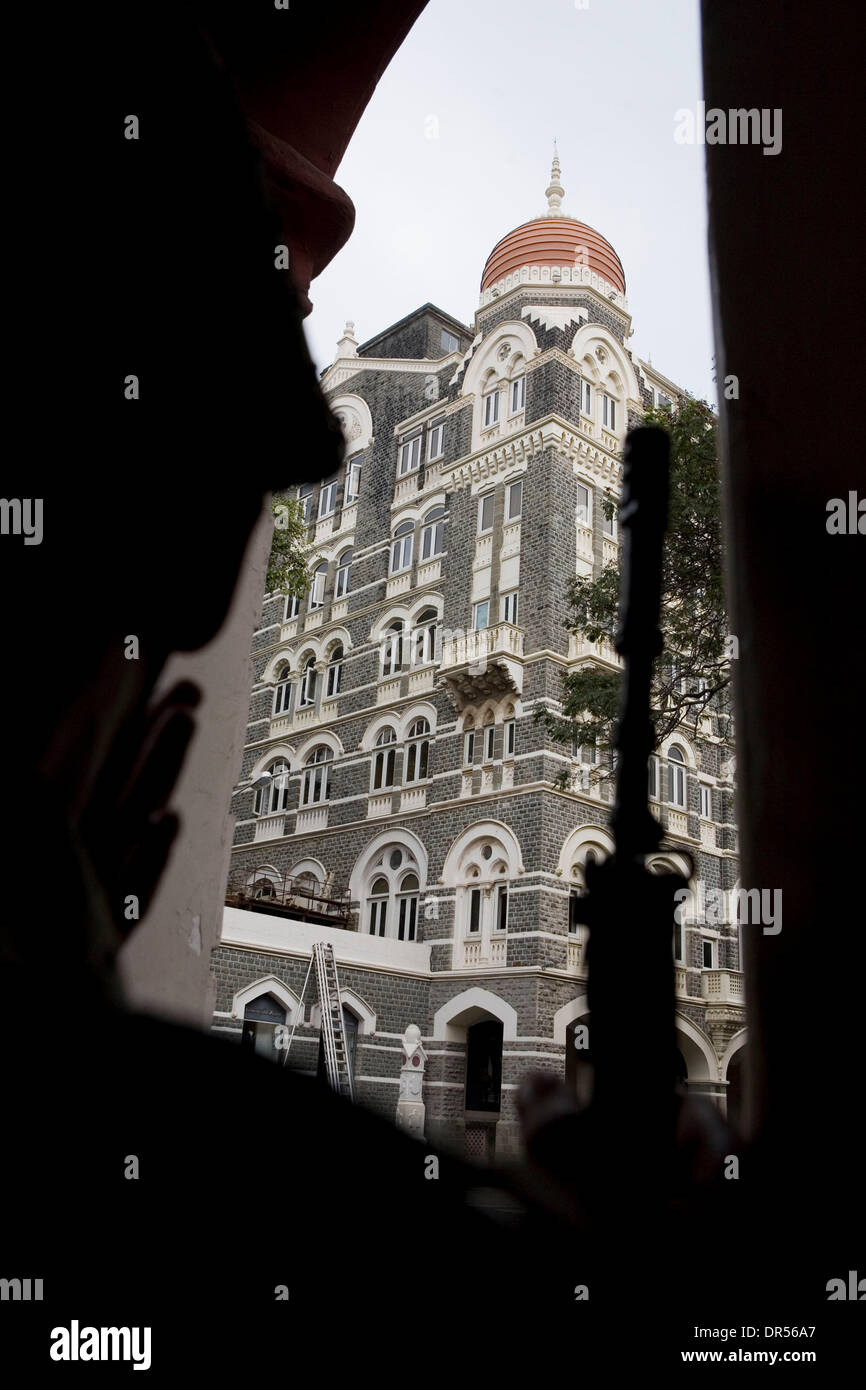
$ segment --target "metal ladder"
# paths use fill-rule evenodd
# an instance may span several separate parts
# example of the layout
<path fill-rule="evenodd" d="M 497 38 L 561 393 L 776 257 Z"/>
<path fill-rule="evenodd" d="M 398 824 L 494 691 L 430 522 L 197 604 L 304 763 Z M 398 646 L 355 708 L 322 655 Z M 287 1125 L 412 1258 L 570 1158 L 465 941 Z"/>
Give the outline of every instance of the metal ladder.
<path fill-rule="evenodd" d="M 352 1074 L 350 1068 L 333 946 L 329 943 L 318 942 L 313 945 L 313 956 L 318 994 L 321 1008 L 321 1028 L 327 1077 L 332 1090 L 351 1101 L 354 1099 Z"/>

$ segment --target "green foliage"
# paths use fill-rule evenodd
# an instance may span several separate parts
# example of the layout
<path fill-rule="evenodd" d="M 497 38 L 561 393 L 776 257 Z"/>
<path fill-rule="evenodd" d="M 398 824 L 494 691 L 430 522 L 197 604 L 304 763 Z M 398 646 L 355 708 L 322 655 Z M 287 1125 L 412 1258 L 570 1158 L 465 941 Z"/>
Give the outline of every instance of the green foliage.
<path fill-rule="evenodd" d="M 663 604 L 661 622 L 665 651 L 656 663 L 652 693 L 652 712 L 657 746 L 678 729 L 688 732 L 705 711 L 730 719 L 729 700 L 731 673 L 726 651 L 728 625 L 724 602 L 720 472 L 717 453 L 717 420 L 710 405 L 686 396 L 677 409 L 651 409 L 645 413 L 641 423 L 664 428 L 671 438 L 669 522 L 663 557 Z M 611 745 L 618 707 L 621 673 L 588 662 L 564 677 L 561 709 L 541 708 L 535 715 L 555 741 L 568 745 Z M 621 569 L 618 561 L 607 564 L 596 578 L 574 577 L 569 596 L 569 631 L 591 642 L 613 643 L 618 617 Z M 605 515 L 612 516 L 616 505 L 604 501 Z M 564 786 L 568 780 L 567 772 L 560 779 Z"/>
<path fill-rule="evenodd" d="M 314 556 L 300 502 L 284 493 L 274 495 L 272 506 L 274 525 L 272 544 L 268 562 L 265 591 L 302 597 L 310 587 L 310 571 Z"/>

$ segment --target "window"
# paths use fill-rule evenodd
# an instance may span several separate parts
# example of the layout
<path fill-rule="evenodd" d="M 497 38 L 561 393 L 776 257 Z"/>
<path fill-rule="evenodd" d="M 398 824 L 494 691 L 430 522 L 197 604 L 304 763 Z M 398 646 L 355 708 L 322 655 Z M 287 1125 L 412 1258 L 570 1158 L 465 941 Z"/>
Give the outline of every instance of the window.
<path fill-rule="evenodd" d="M 506 884 L 498 884 L 496 891 L 496 912 L 494 924 L 494 930 L 501 932 L 507 931 L 508 917 L 508 890 Z"/>
<path fill-rule="evenodd" d="M 342 664 L 344 653 L 342 645 L 337 645 L 332 650 L 330 654 L 326 672 L 326 684 L 325 699 L 332 699 L 336 697 L 340 688 Z"/>
<path fill-rule="evenodd" d="M 648 769 L 648 796 L 653 799 L 658 799 L 659 795 L 659 761 L 657 756 L 651 756 L 649 760 Z"/>
<path fill-rule="evenodd" d="M 421 538 L 421 560 L 425 561 L 441 554 L 444 547 L 444 521 L 445 509 L 442 505 L 432 509 L 425 515 Z"/>
<path fill-rule="evenodd" d="M 428 664 L 435 660 L 437 628 L 438 616 L 435 609 L 429 608 L 422 611 L 417 620 L 417 624 L 412 635 L 412 666 L 418 666 Z"/>
<path fill-rule="evenodd" d="M 513 718 L 506 721 L 504 725 L 503 746 L 503 754 L 504 758 L 510 758 L 514 757 L 516 737 L 516 722 Z"/>
<path fill-rule="evenodd" d="M 480 932 L 481 914 L 482 890 L 479 888 L 472 888 L 469 894 L 469 913 L 468 930 L 471 934 Z"/>
<path fill-rule="evenodd" d="M 715 968 L 714 959 L 714 943 L 712 939 L 702 938 L 702 967 L 705 969 L 711 969 Z"/>
<path fill-rule="evenodd" d="M 403 663 L 403 623 L 397 620 L 388 628 L 383 645 L 382 658 L 383 665 L 382 672 L 384 677 L 393 676 L 401 671 Z"/>
<path fill-rule="evenodd" d="M 674 960 L 681 963 L 683 960 L 683 927 L 681 922 L 675 922 L 673 937 L 673 950 Z"/>
<path fill-rule="evenodd" d="M 445 416 L 440 416 L 432 421 L 428 428 L 427 451 L 427 460 L 431 461 L 441 458 L 444 453 L 444 438 Z"/>
<path fill-rule="evenodd" d="M 398 931 L 398 940 L 415 941 L 416 935 L 419 895 L 419 881 L 417 875 L 410 873 L 405 875 L 400 884 L 398 896 Z"/>
<path fill-rule="evenodd" d="M 659 390 L 655 390 L 655 403 L 658 408 L 670 407 L 672 404 L 672 399 L 668 396 Z"/>
<path fill-rule="evenodd" d="M 569 934 L 579 935 L 581 923 L 580 919 L 581 915 L 580 903 L 582 895 L 576 890 L 572 889 L 569 894 L 569 911 L 568 928 Z"/>
<path fill-rule="evenodd" d="M 346 475 L 345 498 L 346 503 L 355 501 L 359 497 L 360 489 L 362 462 L 361 456 L 348 461 Z"/>
<path fill-rule="evenodd" d="M 256 789 L 254 799 L 254 814 L 265 816 L 285 811 L 288 803 L 289 766 L 284 760 L 277 760 L 266 769 L 267 781 Z"/>
<path fill-rule="evenodd" d="M 318 609 L 323 606 L 325 597 L 325 587 L 328 569 L 328 562 L 322 562 L 314 572 L 309 603 L 310 610 Z"/>
<path fill-rule="evenodd" d="M 712 819 L 712 807 L 711 788 L 707 785 L 701 784 L 699 789 L 700 797 L 700 814 L 702 818 L 708 820 Z"/>
<path fill-rule="evenodd" d="M 274 696 L 273 711 L 274 716 L 288 714 L 291 700 L 291 693 L 290 670 L 286 665 L 279 674 Z"/>
<path fill-rule="evenodd" d="M 415 783 L 426 779 L 428 774 L 429 746 L 430 725 L 424 717 L 413 722 L 408 731 L 408 741 L 405 757 L 405 783 Z"/>
<path fill-rule="evenodd" d="M 669 803 L 675 806 L 684 808 L 686 804 L 686 785 L 685 760 L 682 751 L 675 745 L 670 748 L 668 753 L 669 765 Z"/>
<path fill-rule="evenodd" d="M 592 416 L 592 385 L 587 381 L 583 381 L 583 401 L 582 406 L 584 414 L 588 416 Z"/>
<path fill-rule="evenodd" d="M 602 394 L 602 417 L 604 427 L 612 431 L 616 430 L 616 400 L 605 393 Z"/>
<path fill-rule="evenodd" d="M 616 539 L 617 533 L 617 515 L 615 510 L 609 517 L 604 511 L 602 526 L 603 534 L 612 539 Z"/>
<path fill-rule="evenodd" d="M 389 885 L 387 879 L 383 877 L 379 877 L 372 882 L 368 903 L 368 930 L 370 934 L 384 937 L 386 933 L 386 924 L 389 893 Z"/>
<path fill-rule="evenodd" d="M 314 705 L 316 697 L 317 675 L 315 667 L 315 658 L 311 656 L 307 661 L 304 666 L 300 684 L 298 707 L 309 707 Z"/>
<path fill-rule="evenodd" d="M 494 506 L 495 498 L 493 492 L 487 494 L 479 499 L 478 526 L 478 533 L 481 534 L 492 530 L 494 521 Z"/>
<path fill-rule="evenodd" d="M 518 591 L 514 590 L 501 596 L 501 617 L 503 621 L 516 625 L 518 624 Z"/>
<path fill-rule="evenodd" d="M 483 412 L 484 428 L 488 428 L 499 422 L 499 393 L 498 389 L 494 389 L 483 397 Z"/>
<path fill-rule="evenodd" d="M 494 756 L 495 736 L 495 725 L 491 723 L 484 728 L 484 762 L 492 761 Z"/>
<path fill-rule="evenodd" d="M 387 727 L 381 730 L 376 740 L 376 750 L 373 762 L 373 780 L 372 787 L 373 791 L 390 788 L 394 785 L 396 753 L 396 735 L 393 728 Z"/>
<path fill-rule="evenodd" d="M 299 490 L 298 495 L 298 499 L 300 503 L 304 523 L 309 526 L 312 513 L 312 499 L 313 489 L 312 485 L 304 485 Z"/>
<path fill-rule="evenodd" d="M 578 522 L 588 526 L 591 526 L 591 497 L 590 490 L 582 484 L 577 484 L 577 503 L 576 516 Z"/>
<path fill-rule="evenodd" d="M 464 766 L 470 766 L 474 763 L 475 733 L 474 729 L 469 729 L 464 736 Z"/>
<path fill-rule="evenodd" d="M 297 617 L 299 609 L 299 598 L 295 595 L 290 595 L 286 597 L 283 622 L 287 622 Z"/>
<path fill-rule="evenodd" d="M 506 513 L 506 519 L 509 521 L 520 518 L 522 509 L 522 480 L 518 480 L 510 485 L 507 490 Z"/>
<path fill-rule="evenodd" d="M 513 415 L 524 409 L 525 399 L 525 376 L 521 375 L 513 380 L 510 385 L 510 409 L 509 413 Z"/>
<path fill-rule="evenodd" d="M 441 331 L 441 347 L 446 354 L 450 354 L 458 350 L 459 342 L 457 337 L 443 328 Z"/>
<path fill-rule="evenodd" d="M 420 432 L 400 445 L 398 467 L 399 476 L 403 476 L 418 469 L 420 465 L 422 436 Z"/>
<path fill-rule="evenodd" d="M 334 513 L 336 506 L 336 497 L 337 485 L 335 481 L 324 485 L 320 493 L 318 518 L 321 519 Z"/>
<path fill-rule="evenodd" d="M 322 803 L 329 798 L 329 769 L 327 765 L 333 757 L 331 750 L 325 746 L 319 746 L 313 750 L 306 760 L 302 784 L 301 805 L 304 806 Z"/>
<path fill-rule="evenodd" d="M 334 600 L 342 599 L 348 591 L 353 553 L 351 549 L 342 553 L 338 560 L 334 593 Z"/>
<path fill-rule="evenodd" d="M 489 624 L 489 600 L 475 605 L 474 614 L 474 628 L 476 631 L 486 629 Z"/>
<path fill-rule="evenodd" d="M 411 567 L 413 550 L 413 538 L 414 524 L 408 521 L 402 523 L 395 530 L 391 553 L 391 574 L 401 572 Z"/>

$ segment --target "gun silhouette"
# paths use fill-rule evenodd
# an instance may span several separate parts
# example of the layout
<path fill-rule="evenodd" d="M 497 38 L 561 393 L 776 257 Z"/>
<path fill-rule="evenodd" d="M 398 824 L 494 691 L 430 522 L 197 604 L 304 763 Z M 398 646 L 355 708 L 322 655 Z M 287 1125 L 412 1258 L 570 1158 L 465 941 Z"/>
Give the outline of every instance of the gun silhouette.
<path fill-rule="evenodd" d="M 581 920 L 591 929 L 588 950 L 591 1059 L 595 1070 L 590 1114 L 590 1224 L 604 1277 L 616 1287 L 622 1279 L 633 1284 L 637 1267 L 625 1259 L 625 1250 L 637 1251 L 638 1265 L 663 1241 L 664 1210 L 673 1172 L 676 1115 L 673 956 L 672 947 L 677 891 L 688 886 L 680 874 L 653 874 L 646 867 L 646 857 L 657 850 L 664 834 L 648 806 L 648 762 L 655 740 L 650 708 L 652 668 L 664 645 L 659 625 L 663 540 L 667 524 L 670 440 L 663 430 L 642 427 L 629 433 L 626 442 L 620 520 L 624 535 L 622 579 L 616 650 L 625 659 L 620 708 L 614 741 L 616 791 L 612 822 L 615 851 L 605 862 L 586 866 L 587 893 L 580 903 Z M 619 1249 L 619 1265 L 609 1254 Z"/>

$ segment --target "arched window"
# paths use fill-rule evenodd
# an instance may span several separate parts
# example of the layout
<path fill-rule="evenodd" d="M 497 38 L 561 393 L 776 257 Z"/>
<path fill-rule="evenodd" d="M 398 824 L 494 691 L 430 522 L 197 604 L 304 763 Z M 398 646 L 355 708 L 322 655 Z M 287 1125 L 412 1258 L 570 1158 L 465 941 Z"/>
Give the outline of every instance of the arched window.
<path fill-rule="evenodd" d="M 414 941 L 416 937 L 420 884 L 416 873 L 411 872 L 404 875 L 400 882 L 397 899 L 398 911 L 398 929 L 397 934 L 399 940 Z"/>
<path fill-rule="evenodd" d="M 315 667 L 315 658 L 310 656 L 304 666 L 300 686 L 298 705 L 305 708 L 314 705 L 316 697 L 317 675 Z"/>
<path fill-rule="evenodd" d="M 438 615 L 434 608 L 426 608 L 419 616 L 412 635 L 412 666 L 418 666 L 428 664 L 435 660 L 436 642 Z"/>
<path fill-rule="evenodd" d="M 325 597 L 325 587 L 328 569 L 328 562 L 324 561 L 319 564 L 314 572 L 310 595 L 309 607 L 312 611 L 323 606 Z"/>
<path fill-rule="evenodd" d="M 302 785 L 301 804 L 305 806 L 327 801 L 329 794 L 329 769 L 327 765 L 332 759 L 333 755 L 331 749 L 324 745 L 320 745 L 311 752 L 306 761 Z"/>
<path fill-rule="evenodd" d="M 288 663 L 279 669 L 274 695 L 273 710 L 273 716 L 287 715 L 290 709 L 292 688 L 290 678 L 291 674 Z"/>
<path fill-rule="evenodd" d="M 368 899 L 368 928 L 369 934 L 385 936 L 387 923 L 387 913 L 390 891 L 390 887 L 387 877 L 379 876 L 372 882 Z"/>
<path fill-rule="evenodd" d="M 508 930 L 508 886 L 509 872 L 506 849 L 497 836 L 483 834 L 466 848 L 457 867 L 457 895 L 456 915 L 465 936 L 470 939 L 482 938 L 486 949 L 492 939 Z M 495 950 L 505 949 L 500 944 Z"/>
<path fill-rule="evenodd" d="M 265 816 L 278 813 L 286 810 L 288 802 L 289 768 L 285 759 L 277 759 L 265 769 L 269 779 L 256 788 L 254 800 L 254 814 Z"/>
<path fill-rule="evenodd" d="M 342 645 L 337 645 L 330 651 L 326 675 L 326 688 L 325 699 L 332 699 L 339 693 L 344 652 Z"/>
<path fill-rule="evenodd" d="M 408 784 L 426 780 L 428 773 L 429 745 L 430 724 L 425 717 L 414 721 L 408 731 L 408 743 L 406 748 L 404 781 Z"/>
<path fill-rule="evenodd" d="M 400 524 L 395 530 L 392 544 L 390 573 L 394 574 L 410 568 L 412 563 L 414 523 L 409 520 Z"/>
<path fill-rule="evenodd" d="M 382 673 L 384 677 L 394 676 L 401 671 L 403 663 L 403 623 L 395 620 L 386 631 L 382 648 Z"/>
<path fill-rule="evenodd" d="M 351 567 L 353 556 L 352 550 L 348 549 L 338 557 L 334 594 L 334 600 L 342 599 L 348 591 Z"/>
<path fill-rule="evenodd" d="M 493 715 L 489 712 L 484 721 L 483 738 L 483 752 L 482 756 L 485 763 L 491 762 L 494 756 L 495 738 L 495 727 Z"/>
<path fill-rule="evenodd" d="M 392 842 L 376 851 L 368 868 L 359 894 L 364 904 L 362 919 L 367 933 L 405 941 L 416 941 L 418 933 L 419 907 L 423 881 L 422 871 L 412 850 L 406 845 Z"/>
<path fill-rule="evenodd" d="M 677 807 L 686 808 L 686 781 L 685 760 L 683 752 L 677 745 L 672 745 L 668 752 L 669 768 L 669 803 Z"/>
<path fill-rule="evenodd" d="M 421 540 L 421 560 L 425 561 L 441 554 L 444 547 L 445 506 L 438 506 L 431 509 L 424 518 Z"/>
<path fill-rule="evenodd" d="M 396 735 L 394 729 L 389 726 L 381 730 L 376 739 L 376 751 L 373 761 L 373 774 L 372 787 L 374 791 L 392 787 L 394 782 L 396 755 Z"/>

